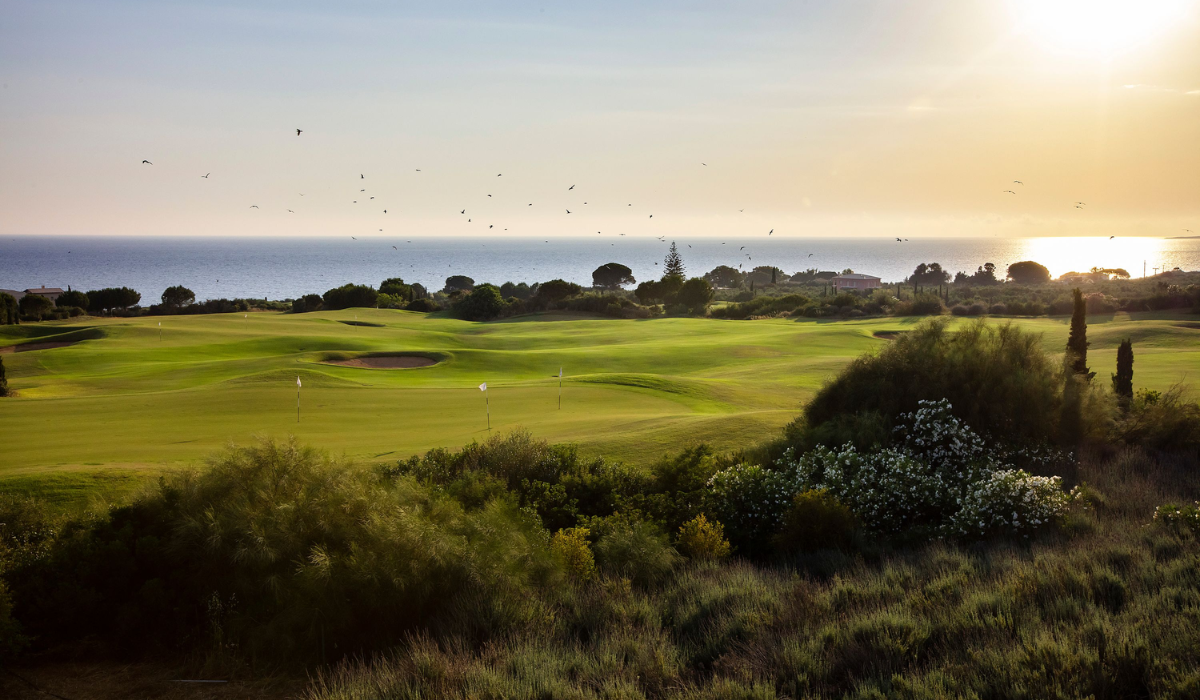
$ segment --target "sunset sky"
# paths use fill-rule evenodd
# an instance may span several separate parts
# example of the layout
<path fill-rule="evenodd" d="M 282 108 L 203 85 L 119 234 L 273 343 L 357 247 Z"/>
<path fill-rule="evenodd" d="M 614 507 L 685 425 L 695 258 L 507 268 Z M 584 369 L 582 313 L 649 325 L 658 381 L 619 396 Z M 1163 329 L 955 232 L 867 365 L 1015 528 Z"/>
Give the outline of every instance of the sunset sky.
<path fill-rule="evenodd" d="M 941 236 L 1200 235 L 1200 0 L 992 0 L 571 3 L 67 2 L 7 0 L 0 32 L 0 235 L 513 235 L 656 235 L 897 236 Z"/>

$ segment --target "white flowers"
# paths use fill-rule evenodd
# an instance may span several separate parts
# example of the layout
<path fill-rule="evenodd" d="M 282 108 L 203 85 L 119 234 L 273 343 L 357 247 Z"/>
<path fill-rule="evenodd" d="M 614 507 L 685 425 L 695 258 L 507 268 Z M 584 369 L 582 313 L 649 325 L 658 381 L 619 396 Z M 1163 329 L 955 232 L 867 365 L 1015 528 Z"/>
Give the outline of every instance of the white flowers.
<path fill-rule="evenodd" d="M 1070 456 L 1051 450 L 1024 450 L 1006 453 L 989 447 L 980 436 L 951 414 L 950 403 L 944 401 L 921 401 L 919 411 L 901 416 L 903 423 L 896 431 L 899 446 L 861 454 L 850 444 L 836 450 L 823 446 L 798 457 L 790 449 L 774 469 L 737 465 L 711 478 L 712 495 L 725 523 L 757 531 L 772 532 L 778 528 L 794 493 L 807 489 L 824 489 L 857 513 L 866 527 L 886 535 L 922 538 L 942 537 L 977 537 L 1024 534 L 1050 523 L 1064 513 L 1071 497 L 1061 489 L 1061 477 L 1037 477 L 1010 466 L 1010 458 L 1039 464 L 1059 461 Z"/>

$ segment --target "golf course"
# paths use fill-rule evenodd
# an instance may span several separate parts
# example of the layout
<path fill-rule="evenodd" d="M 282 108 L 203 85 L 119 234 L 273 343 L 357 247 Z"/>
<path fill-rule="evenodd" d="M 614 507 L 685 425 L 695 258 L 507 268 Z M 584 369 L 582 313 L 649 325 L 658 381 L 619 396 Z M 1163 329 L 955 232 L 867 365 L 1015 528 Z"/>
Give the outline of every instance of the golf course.
<path fill-rule="evenodd" d="M 294 435 L 303 442 L 368 463 L 400 459 L 436 447 L 456 447 L 489 435 L 522 428 L 547 441 L 577 443 L 582 452 L 642 464 L 701 441 L 724 451 L 766 440 L 796 415 L 804 401 L 852 358 L 877 349 L 921 318 L 832 321 L 793 318 L 744 321 L 685 318 L 622 320 L 550 314 L 480 324 L 404 310 L 353 309 L 303 314 L 266 313 L 80 319 L 0 328 L 0 349 L 15 398 L 0 400 L 0 483 L 63 503 L 118 495 L 167 470 L 194 464 L 219 447 L 264 436 Z M 1185 313 L 1114 314 L 1089 318 L 1089 365 L 1107 383 L 1120 339 L 1132 338 L 1136 354 L 1134 388 L 1165 389 L 1191 380 L 1200 363 L 1200 323 Z M 1011 320 L 1041 335 L 1047 348 L 1059 353 L 1066 342 L 1068 317 Z"/>

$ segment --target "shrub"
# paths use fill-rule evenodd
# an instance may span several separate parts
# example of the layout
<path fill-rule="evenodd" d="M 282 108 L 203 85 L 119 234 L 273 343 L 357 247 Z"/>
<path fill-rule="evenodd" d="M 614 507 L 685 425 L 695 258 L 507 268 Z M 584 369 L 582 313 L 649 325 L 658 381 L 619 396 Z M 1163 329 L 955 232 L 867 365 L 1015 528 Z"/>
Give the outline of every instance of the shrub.
<path fill-rule="evenodd" d="M 623 577 L 641 585 L 653 584 L 672 572 L 680 560 L 680 555 L 669 543 L 667 537 L 653 524 L 641 520 L 619 524 L 600 537 L 594 546 L 601 566 L 609 573 Z"/>
<path fill-rule="evenodd" d="M 920 401 L 948 399 L 958 417 L 977 430 L 985 430 L 1013 442 L 1041 443 L 1058 439 L 1064 384 L 1060 365 L 1043 351 L 1039 337 L 1010 324 L 970 323 L 950 334 L 944 321 L 930 320 L 896 338 L 875 355 L 861 355 L 816 394 L 790 432 L 794 441 L 807 448 L 817 443 L 811 437 L 821 432 L 825 444 L 841 444 L 858 438 L 865 421 L 879 425 L 887 436 L 899 415 L 918 410 Z M 879 434 L 879 426 L 869 432 Z"/>
<path fill-rule="evenodd" d="M 404 301 L 410 301 L 413 297 L 413 289 L 411 285 L 405 284 L 402 278 L 396 277 L 386 279 L 382 282 L 379 288 L 379 294 L 386 294 Z"/>
<path fill-rule="evenodd" d="M 709 521 L 703 513 L 681 525 L 679 529 L 678 546 L 682 553 L 690 558 L 700 560 L 717 560 L 725 558 L 730 554 L 731 546 L 724 536 L 724 529 L 720 521 Z"/>
<path fill-rule="evenodd" d="M 16 298 L 6 293 L 0 292 L 0 325 L 8 325 L 19 324 L 19 304 Z"/>
<path fill-rule="evenodd" d="M 1168 504 L 1160 506 L 1154 511 L 1153 521 L 1169 528 L 1179 529 L 1186 528 L 1196 535 L 1200 535 L 1200 500 L 1192 504 L 1181 507 L 1174 504 Z"/>
<path fill-rule="evenodd" d="M 428 313 L 438 311 L 439 309 L 438 305 L 429 299 L 423 298 L 418 298 L 409 303 L 406 307 L 406 310 L 417 312 Z"/>
<path fill-rule="evenodd" d="M 205 470 L 175 473 L 162 478 L 155 489 L 134 502 L 68 528 L 48 554 L 14 571 L 9 578 L 23 623 L 45 644 L 93 635 L 124 643 L 129 650 L 207 639 L 213 610 L 219 610 L 223 640 L 258 658 L 295 662 L 320 657 L 324 649 L 337 654 L 389 644 L 405 632 L 471 600 L 480 619 L 493 619 L 516 602 L 530 597 L 515 592 L 554 572 L 548 549 L 533 521 L 503 501 L 493 501 L 469 513 L 451 499 L 435 494 L 406 476 L 381 482 L 375 474 L 291 443 L 262 442 L 252 447 L 232 448 L 213 459 Z"/>
<path fill-rule="evenodd" d="M 822 446 L 799 457 L 789 449 L 777 470 L 783 481 L 793 484 L 795 489 L 808 488 L 823 489 L 853 510 L 868 528 L 891 537 L 926 538 L 937 536 L 975 537 L 996 534 L 1027 534 L 1031 529 L 1045 526 L 1066 509 L 1067 500 L 1058 477 L 1043 478 L 1012 470 L 1003 460 L 1013 453 L 996 452 L 952 412 L 949 402 L 922 401 L 918 411 L 902 416 L 903 424 L 896 431 L 900 440 L 896 447 L 862 453 L 849 445 L 836 450 Z"/>
<path fill-rule="evenodd" d="M 964 316 L 968 315 L 968 307 L 964 305 L 960 304 L 955 304 L 950 310 L 951 314 L 955 316 Z"/>
<path fill-rule="evenodd" d="M 1129 408 L 1113 425 L 1113 437 L 1126 444 L 1139 445 L 1158 450 L 1200 450 L 1200 405 L 1185 400 L 1182 387 L 1177 385 L 1164 392 L 1141 390 L 1128 403 Z"/>
<path fill-rule="evenodd" d="M 85 310 L 88 308 L 89 301 L 87 295 L 77 290 L 68 289 L 67 291 L 62 293 L 55 301 L 55 305 L 59 307 L 76 307 Z"/>
<path fill-rule="evenodd" d="M 986 313 L 987 309 L 983 304 L 979 303 L 974 303 L 969 306 L 967 312 L 969 316 L 978 316 L 982 315 Z"/>
<path fill-rule="evenodd" d="M 19 300 L 19 309 L 22 317 L 35 321 L 41 320 L 44 318 L 52 317 L 54 305 L 52 301 L 46 297 L 34 294 L 26 294 Z"/>
<path fill-rule="evenodd" d="M 313 312 L 321 309 L 323 305 L 323 300 L 321 296 L 316 294 L 308 294 L 298 299 L 294 300 L 292 310 L 295 313 Z"/>
<path fill-rule="evenodd" d="M 692 278 L 683 283 L 677 295 L 678 302 L 696 311 L 702 311 L 712 300 L 714 292 L 709 282 L 703 278 Z"/>
<path fill-rule="evenodd" d="M 365 285 L 346 284 L 340 287 L 328 290 L 323 296 L 323 308 L 329 310 L 336 310 L 359 307 L 374 308 L 377 304 L 378 292 L 372 287 Z"/>
<path fill-rule="evenodd" d="M 594 556 L 591 550 L 588 539 L 590 532 L 588 528 L 565 528 L 557 531 L 550 540 L 550 549 L 560 561 L 570 576 L 579 581 L 587 581 L 593 577 L 596 569 Z"/>
<path fill-rule="evenodd" d="M 487 321 L 500 317 L 508 308 L 508 304 L 501 298 L 498 288 L 489 284 L 481 284 L 468 293 L 459 298 L 453 305 L 453 309 L 456 315 L 465 320 L 474 321 Z"/>
<path fill-rule="evenodd" d="M 6 397 L 10 395 L 10 392 L 7 381 L 6 372 L 3 362 L 3 358 L 0 356 L 0 397 Z"/>
<path fill-rule="evenodd" d="M 637 283 L 629 267 L 613 262 L 599 266 L 592 274 L 593 286 L 613 290 L 618 289 L 623 285 Z"/>
<path fill-rule="evenodd" d="M 990 305 L 989 312 L 992 315 L 1004 315 L 1008 313 L 1008 308 L 1006 304 L 1002 303 L 998 303 Z"/>
<path fill-rule="evenodd" d="M 848 508 L 824 489 L 808 489 L 796 494 L 791 507 L 784 516 L 781 531 L 775 535 L 774 541 L 777 548 L 783 552 L 807 551 L 831 548 L 847 549 L 852 546 L 858 527 L 857 516 Z"/>
<path fill-rule="evenodd" d="M 709 482 L 708 508 L 724 525 L 732 543 L 741 551 L 751 554 L 764 553 L 772 535 L 778 531 L 795 493 L 799 490 L 794 475 L 758 465 L 739 463 L 714 474 Z"/>
<path fill-rule="evenodd" d="M 556 302 L 578 294 L 582 292 L 582 287 L 577 284 L 565 281 L 561 279 L 556 279 L 540 284 L 535 297 L 548 302 Z"/>
<path fill-rule="evenodd" d="M 134 290 L 126 287 L 108 288 L 86 292 L 88 299 L 88 308 L 93 311 L 101 311 L 110 312 L 114 310 L 122 310 L 137 305 L 141 298 L 140 294 Z"/>
<path fill-rule="evenodd" d="M 472 278 L 462 275 L 453 275 L 445 279 L 445 285 L 443 291 L 448 294 L 457 291 L 469 291 L 474 288 L 475 282 Z"/>

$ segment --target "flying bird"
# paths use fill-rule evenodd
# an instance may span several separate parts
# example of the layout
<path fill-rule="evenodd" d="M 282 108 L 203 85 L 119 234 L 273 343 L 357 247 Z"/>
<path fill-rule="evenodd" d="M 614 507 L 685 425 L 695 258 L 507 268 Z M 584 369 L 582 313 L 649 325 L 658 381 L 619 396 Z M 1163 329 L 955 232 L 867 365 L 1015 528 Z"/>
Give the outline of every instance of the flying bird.
<path fill-rule="evenodd" d="M 386 209 L 382 211 L 384 212 L 382 213 L 385 213 L 386 215 L 387 211 Z"/>
<path fill-rule="evenodd" d="M 1014 180 L 1013 183 L 1016 184 L 1021 185 L 1025 184 L 1023 182 L 1018 180 Z"/>
<path fill-rule="evenodd" d="M 460 211 L 460 214 L 465 214 L 465 209 L 464 209 Z"/>
<path fill-rule="evenodd" d="M 1079 201 L 1075 202 L 1076 205 L 1082 205 L 1086 206 L 1086 203 Z"/>
<path fill-rule="evenodd" d="M 648 218 L 653 218 L 653 214 L 652 214 L 648 216 L 650 217 Z"/>
<path fill-rule="evenodd" d="M 206 175 L 202 176 L 200 176 L 204 179 L 208 179 L 211 173 L 206 173 Z"/>
<path fill-rule="evenodd" d="M 773 230 L 772 228 L 769 232 L 769 235 L 773 234 Z"/>
<path fill-rule="evenodd" d="M 745 246 L 743 246 L 739 248 L 739 251 L 744 250 Z"/>
<path fill-rule="evenodd" d="M 503 176 L 502 175 L 502 174 L 498 174 L 497 177 Z"/>
<path fill-rule="evenodd" d="M 1110 239 L 1108 240 L 1111 240 L 1115 238 L 1115 234 L 1114 236 L 1110 236 Z"/>
<path fill-rule="evenodd" d="M 151 162 L 145 159 L 143 159 L 142 162 L 142 164 L 149 164 L 153 165 Z"/>
<path fill-rule="evenodd" d="M 289 209 L 287 211 L 290 213 L 294 213 L 294 211 Z"/>
<path fill-rule="evenodd" d="M 1016 194 L 1015 191 L 1011 190 L 1005 190 L 1002 192 L 1007 193 Z"/>
<path fill-rule="evenodd" d="M 258 205 L 251 205 L 250 208 L 259 208 Z"/>
<path fill-rule="evenodd" d="M 365 179 L 365 175 L 364 175 L 360 173 L 360 179 Z"/>
<path fill-rule="evenodd" d="M 569 209 L 567 209 L 566 212 L 568 214 L 570 214 L 571 213 Z"/>
<path fill-rule="evenodd" d="M 574 184 L 568 188 L 569 191 L 574 189 L 575 185 Z"/>
<path fill-rule="evenodd" d="M 902 239 L 898 237 L 896 239 L 897 242 L 902 242 Z"/>
<path fill-rule="evenodd" d="M 492 197 L 492 195 L 490 194 L 486 195 L 489 197 Z"/>
<path fill-rule="evenodd" d="M 302 130 L 298 128 L 296 130 L 296 135 L 299 136 L 302 132 Z"/>
<path fill-rule="evenodd" d="M 495 226 L 493 225 L 489 225 L 489 229 L 493 228 Z"/>

